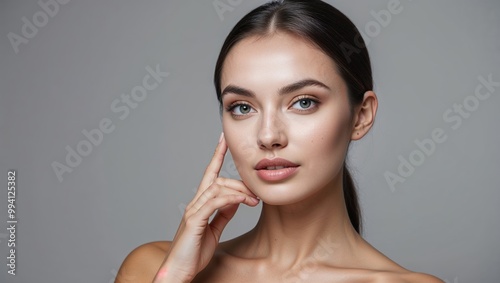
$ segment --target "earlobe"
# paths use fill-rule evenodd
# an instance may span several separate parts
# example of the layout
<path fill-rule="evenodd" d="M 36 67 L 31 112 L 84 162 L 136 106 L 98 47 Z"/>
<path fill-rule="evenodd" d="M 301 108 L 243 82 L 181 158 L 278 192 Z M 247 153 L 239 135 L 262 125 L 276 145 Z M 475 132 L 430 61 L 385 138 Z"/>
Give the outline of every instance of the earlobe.
<path fill-rule="evenodd" d="M 375 120 L 376 113 L 378 108 L 378 100 L 376 94 L 372 91 L 367 91 L 364 95 L 363 101 L 359 106 L 355 108 L 354 118 L 355 122 L 352 131 L 351 140 L 357 140 L 361 139 L 365 135 L 366 135 L 373 125 Z"/>

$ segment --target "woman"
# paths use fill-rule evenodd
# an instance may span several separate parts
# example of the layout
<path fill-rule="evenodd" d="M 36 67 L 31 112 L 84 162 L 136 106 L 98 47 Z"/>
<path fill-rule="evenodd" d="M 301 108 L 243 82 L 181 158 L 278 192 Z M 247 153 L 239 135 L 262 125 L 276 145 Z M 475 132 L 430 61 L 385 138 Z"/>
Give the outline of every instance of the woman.
<path fill-rule="evenodd" d="M 235 26 L 224 43 L 216 66 L 214 82 L 221 109 L 223 132 L 213 157 L 205 172 L 197 193 L 186 209 L 184 217 L 172 242 L 153 242 L 138 247 L 127 257 L 119 271 L 116 282 L 384 282 L 444 282 L 432 276 L 406 270 L 375 249 L 360 236 L 361 220 L 355 188 L 345 164 L 348 148 L 351 141 L 361 139 L 373 126 L 378 104 L 373 88 L 370 59 L 362 38 L 352 22 L 335 8 L 319 0 L 286 0 L 264 4 L 248 14 Z M 220 235 L 240 204 L 255 206 L 263 201 L 261 216 L 255 227 L 248 233 L 219 244 Z M 231 152 L 242 181 L 217 176 L 228 148 Z"/>

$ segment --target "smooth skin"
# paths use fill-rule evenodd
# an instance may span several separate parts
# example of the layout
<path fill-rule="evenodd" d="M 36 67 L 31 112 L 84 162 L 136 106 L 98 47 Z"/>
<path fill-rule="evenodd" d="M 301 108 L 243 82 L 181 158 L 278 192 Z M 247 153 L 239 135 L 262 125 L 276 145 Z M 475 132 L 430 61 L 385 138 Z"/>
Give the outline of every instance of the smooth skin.
<path fill-rule="evenodd" d="M 158 283 L 183 282 L 348 282 L 356 283 L 385 282 L 444 283 L 433 276 L 409 271 L 394 262 L 374 248 L 357 233 L 350 223 L 344 201 L 342 186 L 342 168 L 350 141 L 361 139 L 373 126 L 379 101 L 373 91 L 366 91 L 362 103 L 351 110 L 347 94 L 347 86 L 338 73 L 334 62 L 319 49 L 300 38 L 286 33 L 278 32 L 270 36 L 245 38 L 232 48 L 224 64 L 221 86 L 224 91 L 222 120 L 224 133 L 205 172 L 195 197 L 188 206 L 173 241 L 147 243 L 133 250 L 124 261 L 117 275 L 115 283 L 138 282 Z M 252 230 L 234 239 L 219 244 L 221 234 L 241 203 L 253 207 L 263 201 L 260 219 Z M 291 177 L 279 182 L 264 181 L 258 177 L 254 167 L 262 158 L 285 158 L 299 165 L 297 172 Z M 228 148 L 231 153 L 242 180 L 237 180 L 218 177 Z M 215 213 L 215 217 L 209 223 L 209 217 Z"/>

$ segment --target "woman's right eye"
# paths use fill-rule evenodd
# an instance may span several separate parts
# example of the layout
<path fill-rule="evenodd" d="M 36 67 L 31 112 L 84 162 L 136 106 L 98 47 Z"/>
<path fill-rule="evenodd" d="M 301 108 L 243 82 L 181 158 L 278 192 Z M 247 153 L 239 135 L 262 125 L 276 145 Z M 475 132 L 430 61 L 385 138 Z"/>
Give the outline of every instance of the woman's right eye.
<path fill-rule="evenodd" d="M 232 115 L 237 116 L 242 116 L 247 114 L 251 112 L 252 108 L 250 105 L 246 104 L 238 103 L 239 104 L 234 104 L 228 107 L 227 111 L 230 112 L 231 112 Z"/>

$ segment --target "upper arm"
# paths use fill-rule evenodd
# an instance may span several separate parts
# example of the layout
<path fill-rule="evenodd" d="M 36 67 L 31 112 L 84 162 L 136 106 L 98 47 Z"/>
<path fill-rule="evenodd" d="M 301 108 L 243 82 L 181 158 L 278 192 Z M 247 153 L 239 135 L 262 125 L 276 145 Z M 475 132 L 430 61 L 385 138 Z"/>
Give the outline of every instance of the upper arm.
<path fill-rule="evenodd" d="M 142 245 L 136 248 L 131 252 L 128 255 L 123 262 L 116 276 L 115 283 L 151 283 L 164 260 L 170 244 L 170 242 L 151 242 Z"/>

